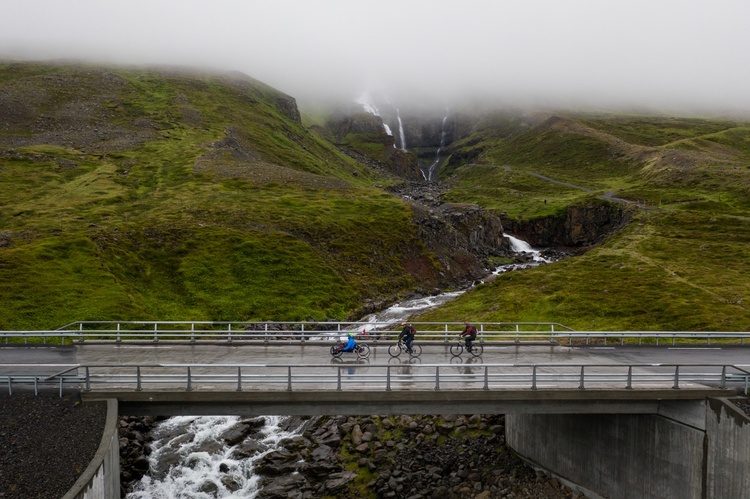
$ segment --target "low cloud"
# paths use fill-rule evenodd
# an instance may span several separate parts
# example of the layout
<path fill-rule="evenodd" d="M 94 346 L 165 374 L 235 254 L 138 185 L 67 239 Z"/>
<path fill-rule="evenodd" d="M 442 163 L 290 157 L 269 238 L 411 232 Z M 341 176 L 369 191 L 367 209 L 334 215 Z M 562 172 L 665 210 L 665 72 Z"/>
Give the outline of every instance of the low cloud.
<path fill-rule="evenodd" d="M 482 0 L 416 0 L 367 3 L 338 0 L 264 0 L 260 1 L 222 0 L 210 3 L 198 0 L 103 2 L 96 0 L 32 0 L 5 5 L 0 25 L 0 58 L 50 59 L 61 58 L 128 64 L 172 64 L 242 71 L 306 102 L 355 99 L 363 90 L 380 91 L 397 101 L 428 100 L 447 103 L 478 98 L 512 103 L 572 106 L 710 110 L 717 112 L 750 110 L 750 53 L 747 49 L 747 21 L 750 17 L 750 3 L 743 0 L 719 0 L 709 3 L 693 0 L 610 0 L 592 0 L 509 2 Z"/>

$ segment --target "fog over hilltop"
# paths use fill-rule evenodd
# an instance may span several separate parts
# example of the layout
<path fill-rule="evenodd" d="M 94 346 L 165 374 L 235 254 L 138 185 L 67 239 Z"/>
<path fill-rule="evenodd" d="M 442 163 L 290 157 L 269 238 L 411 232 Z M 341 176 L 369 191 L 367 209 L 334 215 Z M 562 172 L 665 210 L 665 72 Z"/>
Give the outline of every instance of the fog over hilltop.
<path fill-rule="evenodd" d="M 103 2 L 99 0 L 31 0 L 8 2 L 0 19 L 0 59 L 70 59 L 119 64 L 172 64 L 241 71 L 297 98 L 301 104 L 354 100 L 364 91 L 375 91 L 401 102 L 422 100 L 444 104 L 491 99 L 501 103 L 570 107 L 610 107 L 740 113 L 750 111 L 750 53 L 747 49 L 747 23 L 750 18 L 750 3 L 745 0 L 606 0 L 540 0 L 521 2 L 490 0 L 383 0 L 373 3 L 338 0 L 216 0 L 135 0 L 128 2 Z"/>

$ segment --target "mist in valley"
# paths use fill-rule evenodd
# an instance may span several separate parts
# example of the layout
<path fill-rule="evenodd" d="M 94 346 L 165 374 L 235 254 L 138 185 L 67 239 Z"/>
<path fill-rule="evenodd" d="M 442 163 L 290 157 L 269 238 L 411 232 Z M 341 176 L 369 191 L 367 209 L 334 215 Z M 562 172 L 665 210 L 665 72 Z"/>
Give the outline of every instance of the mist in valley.
<path fill-rule="evenodd" d="M 720 0 L 710 3 L 688 0 L 602 2 L 597 0 L 515 2 L 434 0 L 382 1 L 375 4 L 337 0 L 310 2 L 300 0 L 222 1 L 174 0 L 121 2 L 32 0 L 6 5 L 0 23 L 0 58 L 6 60 L 72 60 L 113 64 L 181 65 L 220 71 L 241 71 L 296 98 L 302 109 L 318 110 L 353 102 L 366 91 L 395 106 L 437 110 L 447 108 L 481 109 L 510 105 L 521 108 L 614 109 L 644 112 L 718 115 L 750 112 L 750 56 L 747 49 L 746 24 L 750 16 L 750 4 L 742 0 Z"/>

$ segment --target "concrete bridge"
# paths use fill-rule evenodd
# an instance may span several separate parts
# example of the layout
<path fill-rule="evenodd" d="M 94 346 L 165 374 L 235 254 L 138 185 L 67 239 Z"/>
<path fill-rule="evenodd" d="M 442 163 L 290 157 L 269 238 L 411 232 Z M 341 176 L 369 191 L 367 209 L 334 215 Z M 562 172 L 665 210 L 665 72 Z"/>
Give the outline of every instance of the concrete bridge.
<path fill-rule="evenodd" d="M 281 333 L 270 338 L 205 340 L 125 339 L 70 336 L 65 347 L 31 346 L 31 337 L 14 336 L 10 344 L 23 338 L 27 346 L 0 348 L 0 385 L 10 392 L 23 386 L 79 387 L 85 400 L 108 399 L 119 414 L 390 414 L 505 413 L 507 444 L 532 463 L 592 492 L 592 497 L 742 497 L 750 487 L 750 426 L 748 418 L 730 401 L 734 394 L 748 390 L 748 352 L 744 334 L 699 333 L 703 341 L 695 343 L 697 335 L 585 334 L 567 331 L 564 340 L 548 330 L 534 338 L 487 338 L 482 358 L 456 357 L 450 354 L 450 342 L 438 337 L 424 341 L 420 359 L 391 358 L 386 349 L 393 338 L 385 335 L 370 340 L 372 353 L 368 361 L 330 359 L 328 342 Z M 110 437 L 112 453 L 118 439 Z"/>

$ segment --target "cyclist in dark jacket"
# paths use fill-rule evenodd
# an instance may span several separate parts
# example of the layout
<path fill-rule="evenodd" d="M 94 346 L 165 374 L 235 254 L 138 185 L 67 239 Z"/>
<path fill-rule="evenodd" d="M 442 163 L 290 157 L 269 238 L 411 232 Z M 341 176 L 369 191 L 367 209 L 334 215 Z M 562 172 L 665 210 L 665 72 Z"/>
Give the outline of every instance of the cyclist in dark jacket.
<path fill-rule="evenodd" d="M 460 336 L 465 337 L 467 351 L 471 352 L 472 348 L 471 343 L 476 339 L 477 335 L 477 329 L 472 325 L 468 322 L 465 322 L 465 328 L 460 334 Z"/>
<path fill-rule="evenodd" d="M 399 335 L 398 340 L 404 342 L 406 346 L 408 353 L 410 354 L 412 353 L 412 349 L 411 345 L 415 335 L 416 331 L 414 327 L 404 322 L 400 325 L 404 326 L 404 327 Z"/>

